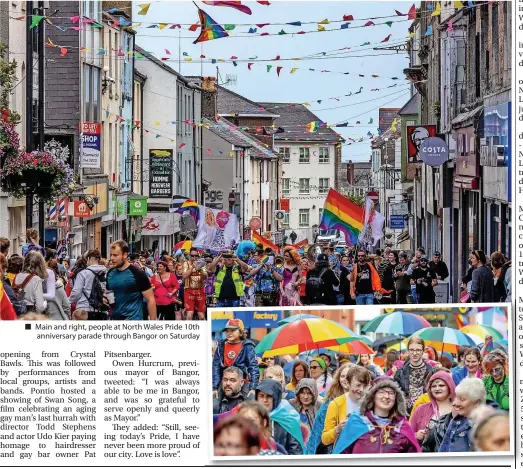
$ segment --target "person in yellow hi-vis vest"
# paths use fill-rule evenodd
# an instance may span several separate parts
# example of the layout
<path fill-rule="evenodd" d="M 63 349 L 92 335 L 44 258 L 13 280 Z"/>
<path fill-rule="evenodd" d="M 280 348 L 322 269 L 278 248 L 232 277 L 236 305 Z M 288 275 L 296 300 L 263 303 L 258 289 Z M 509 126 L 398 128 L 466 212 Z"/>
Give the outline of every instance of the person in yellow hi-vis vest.
<path fill-rule="evenodd" d="M 250 266 L 241 260 L 230 251 L 226 251 L 212 261 L 208 268 L 211 273 L 217 272 L 214 287 L 215 296 L 217 300 L 216 307 L 236 307 L 240 306 L 240 300 L 244 295 L 244 283 L 243 274 L 249 270 Z"/>

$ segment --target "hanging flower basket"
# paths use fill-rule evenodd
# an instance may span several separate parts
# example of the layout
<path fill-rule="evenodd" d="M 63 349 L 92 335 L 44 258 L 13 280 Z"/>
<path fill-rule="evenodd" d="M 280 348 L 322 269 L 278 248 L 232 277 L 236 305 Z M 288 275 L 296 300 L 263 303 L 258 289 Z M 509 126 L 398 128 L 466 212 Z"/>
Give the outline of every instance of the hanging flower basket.
<path fill-rule="evenodd" d="M 34 151 L 29 153 L 21 151 L 14 156 L 10 156 L 5 159 L 0 175 L 7 192 L 14 197 L 20 198 L 32 194 L 44 199 L 55 200 L 60 197 L 67 197 L 76 187 L 73 170 L 64 160 L 46 151 Z"/>
<path fill-rule="evenodd" d="M 18 134 L 15 129 L 15 125 L 7 121 L 4 117 L 0 117 L 0 160 L 5 161 L 5 159 L 9 157 L 16 156 L 19 150 L 19 138 Z"/>

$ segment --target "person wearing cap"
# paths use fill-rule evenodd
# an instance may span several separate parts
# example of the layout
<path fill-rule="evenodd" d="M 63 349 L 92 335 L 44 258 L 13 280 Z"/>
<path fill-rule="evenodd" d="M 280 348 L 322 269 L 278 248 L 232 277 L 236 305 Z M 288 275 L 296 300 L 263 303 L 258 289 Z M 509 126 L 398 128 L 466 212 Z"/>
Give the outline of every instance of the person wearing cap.
<path fill-rule="evenodd" d="M 438 280 L 444 280 L 449 277 L 449 273 L 448 268 L 445 262 L 441 258 L 441 252 L 435 251 L 433 254 L 433 260 L 429 262 L 429 268 L 435 272 Z"/>
<path fill-rule="evenodd" d="M 419 304 L 435 304 L 435 296 L 434 287 L 438 282 L 437 277 L 435 272 L 428 267 L 428 257 L 425 255 L 421 255 L 419 262 L 419 266 L 412 271 L 411 283 L 416 286 L 416 293 Z"/>
<path fill-rule="evenodd" d="M 229 319 L 222 332 L 225 332 L 226 340 L 219 340 L 213 357 L 212 372 L 213 394 L 217 397 L 219 387 L 223 377 L 223 371 L 227 368 L 233 366 L 238 368 L 242 371 L 245 382 L 244 387 L 244 392 L 250 396 L 254 395 L 255 390 L 259 380 L 259 367 L 257 362 L 254 342 L 246 338 L 246 331 L 242 320 L 238 319 Z"/>
<path fill-rule="evenodd" d="M 224 251 L 211 262 L 208 266 L 208 272 L 212 273 L 216 273 L 216 277 L 214 285 L 214 292 L 217 299 L 216 307 L 240 307 L 240 300 L 244 295 L 244 285 L 243 274 L 251 268 L 231 251 Z M 223 260 L 223 266 L 217 265 Z"/>
<path fill-rule="evenodd" d="M 370 305 L 374 304 L 374 297 L 381 289 L 381 283 L 379 275 L 373 263 L 367 261 L 367 254 L 363 249 L 359 249 L 357 253 L 357 262 L 354 266 L 350 277 L 351 291 L 351 297 L 355 300 L 357 305 Z"/>

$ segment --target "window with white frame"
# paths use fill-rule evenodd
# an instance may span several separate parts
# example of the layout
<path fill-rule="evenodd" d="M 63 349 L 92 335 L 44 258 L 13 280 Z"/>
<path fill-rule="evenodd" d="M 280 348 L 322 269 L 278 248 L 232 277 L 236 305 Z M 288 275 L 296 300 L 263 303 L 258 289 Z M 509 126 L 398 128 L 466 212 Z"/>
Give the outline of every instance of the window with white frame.
<path fill-rule="evenodd" d="M 282 224 L 283 226 L 288 228 L 290 224 L 290 214 L 289 212 L 285 212 L 284 218 L 282 222 Z"/>
<path fill-rule="evenodd" d="M 310 149 L 307 147 L 300 147 L 299 150 L 299 163 L 310 163 Z"/>
<path fill-rule="evenodd" d="M 279 149 L 279 153 L 282 158 L 282 162 L 285 163 L 289 163 L 290 161 L 290 148 L 288 147 L 280 147 Z"/>
<path fill-rule="evenodd" d="M 309 194 L 310 192 L 310 179 L 308 178 L 300 178 L 299 181 L 299 190 L 300 194 Z"/>
<path fill-rule="evenodd" d="M 285 195 L 289 195 L 290 193 L 290 178 L 282 178 L 282 194 Z"/>
<path fill-rule="evenodd" d="M 326 164 L 330 162 L 329 149 L 328 147 L 320 147 L 319 152 L 319 163 L 322 164 Z"/>
<path fill-rule="evenodd" d="M 325 194 L 329 191 L 330 179 L 331 178 L 319 178 L 319 194 Z"/>
<path fill-rule="evenodd" d="M 308 227 L 309 225 L 309 220 L 310 210 L 308 209 L 299 209 L 299 226 L 302 227 Z"/>

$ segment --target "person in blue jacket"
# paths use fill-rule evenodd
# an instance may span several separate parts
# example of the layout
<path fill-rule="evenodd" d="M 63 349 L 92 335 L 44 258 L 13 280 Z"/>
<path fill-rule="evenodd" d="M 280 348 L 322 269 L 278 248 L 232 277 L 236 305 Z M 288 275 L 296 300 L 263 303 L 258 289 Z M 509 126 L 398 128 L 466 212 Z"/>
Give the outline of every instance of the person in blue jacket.
<path fill-rule="evenodd" d="M 250 397 L 254 395 L 260 376 L 258 363 L 256 357 L 254 342 L 246 338 L 246 333 L 243 322 L 239 319 L 230 319 L 223 330 L 226 335 L 226 340 L 219 340 L 214 354 L 212 368 L 212 374 L 213 394 L 217 396 L 224 370 L 232 365 L 242 370 L 245 381 L 243 392 Z"/>

